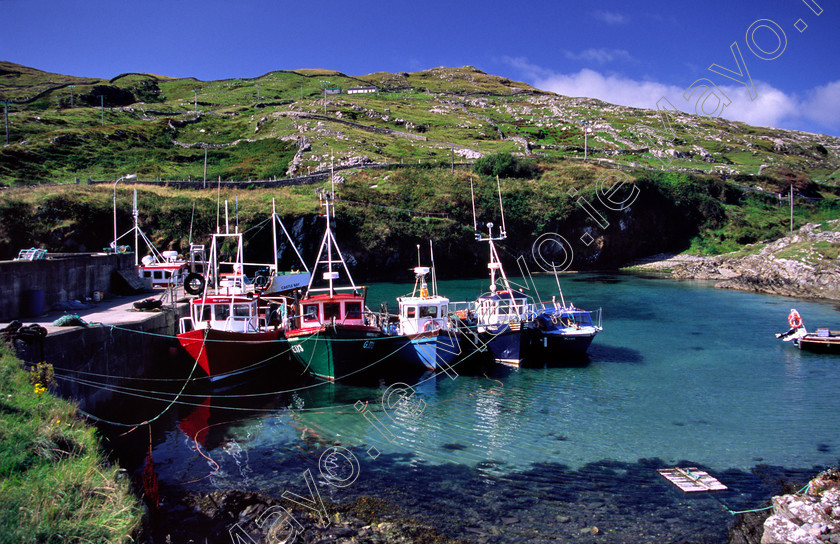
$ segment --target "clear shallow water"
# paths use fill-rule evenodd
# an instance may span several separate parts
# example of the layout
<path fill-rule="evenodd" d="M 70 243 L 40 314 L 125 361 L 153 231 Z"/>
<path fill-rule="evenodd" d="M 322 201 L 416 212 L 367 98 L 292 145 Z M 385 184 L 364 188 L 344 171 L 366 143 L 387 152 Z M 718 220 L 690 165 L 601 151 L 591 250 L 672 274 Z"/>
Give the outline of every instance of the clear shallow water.
<path fill-rule="evenodd" d="M 389 498 L 408 512 L 434 519 L 456 536 L 485 535 L 492 541 L 529 541 L 560 533 L 569 541 L 596 538 L 580 534 L 580 525 L 613 526 L 617 541 L 661 541 L 663 536 L 691 541 L 717 541 L 730 518 L 717 500 L 735 509 L 755 507 L 778 490 L 778 477 L 810 476 L 820 467 L 840 463 L 840 357 L 805 353 L 774 338 L 774 333 L 786 331 L 788 310 L 797 307 L 808 327 L 840 327 L 840 312 L 835 305 L 780 297 L 712 289 L 708 283 L 649 279 L 628 275 L 563 275 L 565 298 L 586 309 L 604 308 L 604 331 L 593 342 L 586 367 L 496 368 L 487 375 L 434 376 L 411 385 L 423 408 L 414 418 L 390 418 L 381 409 L 384 387 L 289 382 L 285 376 L 267 376 L 258 385 L 210 394 L 195 390 L 155 428 L 153 455 L 161 481 L 194 489 L 236 488 L 281 493 L 286 489 L 306 490 L 301 475 L 307 467 L 316 473 L 320 455 L 333 445 L 349 449 L 360 462 L 358 479 L 344 488 L 320 486 L 335 502 L 366 493 Z M 705 467 L 733 489 L 715 498 L 689 498 L 665 484 L 653 469 L 680 464 Z M 440 282 L 439 291 L 453 300 L 472 299 L 485 288 L 485 280 Z M 410 291 L 411 285 L 374 284 L 367 295 L 370 307 Z M 496 534 L 486 527 L 512 512 L 523 520 Z M 537 278 L 539 290 L 550 297 L 554 278 Z M 368 402 L 368 419 L 352 407 L 357 400 Z M 573 521 L 559 526 L 555 521 L 568 513 Z M 714 522 L 697 527 L 697 514 Z M 258 392 L 299 389 L 273 396 Z M 367 452 L 372 445 L 379 453 L 375 460 Z"/>

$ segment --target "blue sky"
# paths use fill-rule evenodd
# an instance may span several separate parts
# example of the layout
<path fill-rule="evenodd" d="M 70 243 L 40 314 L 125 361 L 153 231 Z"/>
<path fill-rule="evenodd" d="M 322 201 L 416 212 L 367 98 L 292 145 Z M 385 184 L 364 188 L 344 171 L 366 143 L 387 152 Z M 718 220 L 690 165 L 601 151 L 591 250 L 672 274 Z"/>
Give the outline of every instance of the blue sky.
<path fill-rule="evenodd" d="M 413 2 L 245 0 L 179 0 L 132 2 L 121 0 L 1 0 L 0 59 L 58 73 L 92 77 L 109 77 L 129 71 L 208 79 L 257 76 L 275 69 L 328 68 L 356 76 L 379 71 L 417 71 L 440 66 L 473 65 L 484 71 L 571 96 L 588 96 L 619 104 L 650 108 L 664 95 L 676 108 L 693 112 L 699 96 L 706 112 L 758 125 L 840 135 L 840 6 L 827 0 L 653 1 L 644 2 L 541 0 L 519 3 L 498 0 Z M 690 101 L 681 98 L 687 88 L 704 77 L 712 83 L 700 81 Z M 729 106 L 721 108 L 710 90 L 725 96 Z M 715 63 L 720 67 L 717 74 L 708 69 Z"/>

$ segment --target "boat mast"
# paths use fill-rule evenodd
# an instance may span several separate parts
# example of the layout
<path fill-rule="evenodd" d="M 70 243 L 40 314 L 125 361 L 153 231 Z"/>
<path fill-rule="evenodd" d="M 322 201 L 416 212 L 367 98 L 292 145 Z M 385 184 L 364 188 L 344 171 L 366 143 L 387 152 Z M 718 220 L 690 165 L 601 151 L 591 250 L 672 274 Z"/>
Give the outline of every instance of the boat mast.
<path fill-rule="evenodd" d="M 498 185 L 499 189 L 499 197 L 502 221 L 502 227 L 499 232 L 499 235 L 495 237 L 492 234 L 493 222 L 487 224 L 488 230 L 488 234 L 486 238 L 477 230 L 477 217 L 475 213 L 475 202 L 473 186 L 471 181 L 471 191 L 475 233 L 476 240 L 480 242 L 488 242 L 490 253 L 490 261 L 487 266 L 490 270 L 490 291 L 494 294 L 497 288 L 496 270 L 499 271 L 500 277 L 504 290 L 512 292 L 511 286 L 505 273 L 498 255 L 494 241 L 502 241 L 506 239 L 506 230 L 504 226 L 504 220 L 501 196 L 500 185 Z"/>
<path fill-rule="evenodd" d="M 314 270 L 318 270 L 319 265 L 323 264 L 327 264 L 327 271 L 323 273 L 322 278 L 328 281 L 328 288 L 314 289 L 312 287 L 315 277 L 315 273 L 311 274 L 309 283 L 307 288 L 307 292 L 323 291 L 328 291 L 331 297 L 335 295 L 334 280 L 338 279 L 339 275 L 338 271 L 333 271 L 333 265 L 338 264 L 342 265 L 350 283 L 352 291 L 356 292 L 358 289 L 355 284 L 332 231 L 330 222 L 331 208 L 333 193 L 322 192 L 318 195 L 321 203 L 325 208 L 326 229 L 319 249 L 314 268 Z M 326 247 L 327 256 L 326 261 L 322 259 Z M 337 258 L 333 259 L 333 247 L 337 254 Z M 332 213 L 334 217 L 334 205 L 332 205 Z"/>
<path fill-rule="evenodd" d="M 138 215 L 139 217 L 137 202 L 137 191 L 135 187 L 133 194 L 133 207 L 134 231 L 134 253 L 135 267 L 139 266 L 139 257 L 138 234 L 139 229 L 138 222 Z"/>
<path fill-rule="evenodd" d="M 277 242 L 276 225 L 276 221 L 277 213 L 276 215 L 275 197 L 272 200 L 272 229 L 273 251 L 273 257 L 274 271 L 276 275 L 279 270 L 278 259 L 277 257 L 278 253 Z"/>

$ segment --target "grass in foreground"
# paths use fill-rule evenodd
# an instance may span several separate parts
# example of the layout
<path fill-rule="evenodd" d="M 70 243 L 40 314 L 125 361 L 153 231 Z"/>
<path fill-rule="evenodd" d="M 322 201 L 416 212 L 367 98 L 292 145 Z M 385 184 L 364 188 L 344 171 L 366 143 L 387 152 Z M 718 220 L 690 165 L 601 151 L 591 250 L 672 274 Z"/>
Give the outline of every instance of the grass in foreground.
<path fill-rule="evenodd" d="M 21 363 L 6 345 L 0 345 L 0 543 L 90 542 L 113 543 L 132 541 L 131 536 L 140 523 L 141 512 L 138 500 L 130 494 L 127 481 L 118 477 L 118 467 L 109 465 L 101 451 L 94 429 L 80 419 L 73 404 L 53 396 L 39 383 L 33 384 L 28 373 L 21 369 Z"/>

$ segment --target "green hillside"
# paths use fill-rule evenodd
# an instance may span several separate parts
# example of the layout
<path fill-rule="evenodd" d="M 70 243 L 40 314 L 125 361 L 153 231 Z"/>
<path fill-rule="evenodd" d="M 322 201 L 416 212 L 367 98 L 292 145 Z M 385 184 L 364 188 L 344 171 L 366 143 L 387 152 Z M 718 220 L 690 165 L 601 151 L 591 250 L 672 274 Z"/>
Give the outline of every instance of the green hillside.
<path fill-rule="evenodd" d="M 835 183 L 840 175 L 840 138 L 751 126 L 715 118 L 679 115 L 673 119 L 675 134 L 662 137 L 661 122 L 655 111 L 618 106 L 587 98 L 572 98 L 544 92 L 525 84 L 484 73 L 472 67 L 434 69 L 412 73 L 377 73 L 355 77 L 328 70 L 275 71 L 256 78 L 202 81 L 145 74 L 122 74 L 107 81 L 52 74 L 0 61 L 0 97 L 9 101 L 10 145 L 0 148 L 0 184 L 66 182 L 78 179 L 112 179 L 135 173 L 141 179 L 203 179 L 206 149 L 208 179 L 233 180 L 281 178 L 326 169 L 330 164 L 469 162 L 481 156 L 501 151 L 542 158 L 584 158 L 584 138 L 581 122 L 591 121 L 587 155 L 610 165 L 705 172 L 727 175 L 762 173 L 778 180 L 790 176 Z M 346 94 L 347 88 L 374 84 L 379 91 L 372 94 Z M 324 105 L 324 87 L 340 87 L 344 93 L 327 95 Z"/>
<path fill-rule="evenodd" d="M 10 145 L 0 147 L 0 185 L 10 186 L 0 199 L 0 258 L 12 258 L 20 248 L 36 246 L 55 251 L 101 250 L 112 238 L 111 185 L 86 187 L 73 181 L 109 181 L 135 174 L 140 181 L 203 180 L 206 156 L 207 179 L 246 182 L 299 176 L 343 166 L 338 188 L 343 242 L 363 277 L 388 277 L 415 260 L 415 244 L 433 238 L 443 254 L 462 254 L 448 273 L 483 273 L 484 254 L 473 240 L 470 183 L 477 187 L 479 220 L 498 221 L 495 175 L 499 174 L 508 224 L 507 253 L 530 257 L 533 241 L 546 232 L 563 235 L 575 249 L 575 268 L 615 267 L 662 251 L 714 254 L 736 250 L 746 244 L 777 238 L 790 230 L 789 204 L 778 196 L 795 188 L 794 227 L 840 217 L 840 138 L 751 126 L 719 119 L 677 114 L 668 117 L 674 132 L 666 134 L 657 111 L 621 107 L 591 99 L 560 96 L 467 67 L 353 77 L 329 70 L 275 71 L 256 78 L 206 81 L 127 73 L 106 81 L 60 76 L 0 61 L 0 96 L 9 100 Z M 140 187 L 141 223 L 160 248 L 185 250 L 194 205 L 197 238 L 213 230 L 217 192 Z M 222 193 L 239 200 L 244 228 L 263 222 L 274 196 L 287 221 L 298 223 L 297 241 L 305 248 L 318 242 L 316 189 L 326 186 L 322 178 L 268 191 L 229 187 Z M 621 198 L 639 192 L 629 209 L 608 209 L 603 177 L 617 172 L 626 177 Z M 130 188 L 125 180 L 118 188 L 119 224 L 130 224 Z M 347 94 L 348 88 L 374 85 L 375 94 Z M 591 123 L 584 162 L 583 120 Z M 324 104 L 324 88 L 341 87 L 342 94 L 328 94 Z M 267 244 L 258 236 L 253 247 Z"/>

